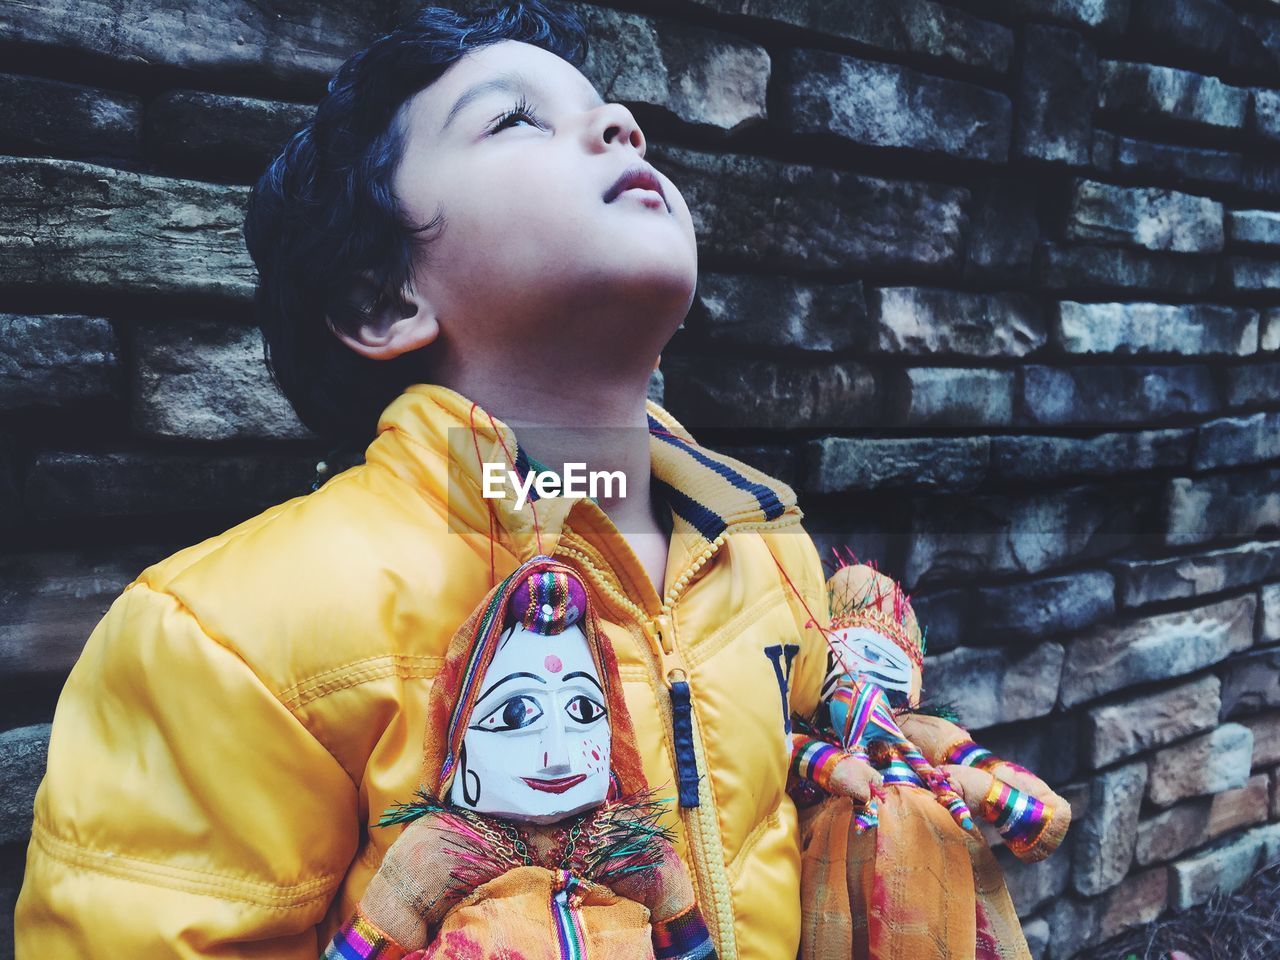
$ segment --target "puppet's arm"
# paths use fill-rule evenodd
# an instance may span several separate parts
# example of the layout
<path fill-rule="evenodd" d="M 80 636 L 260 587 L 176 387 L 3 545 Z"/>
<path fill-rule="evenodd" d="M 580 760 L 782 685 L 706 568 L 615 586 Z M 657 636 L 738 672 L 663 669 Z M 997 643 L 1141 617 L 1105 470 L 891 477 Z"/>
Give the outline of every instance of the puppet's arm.
<path fill-rule="evenodd" d="M 788 779 L 788 790 L 798 805 L 808 805 L 824 794 L 846 795 L 859 803 L 866 803 L 882 780 L 881 774 L 870 765 L 865 755 L 848 752 L 809 733 L 793 732 L 791 736 L 792 753 Z M 823 794 L 814 794 L 812 787 L 819 788 Z"/>
<path fill-rule="evenodd" d="M 964 728 L 938 717 L 913 712 L 902 718 L 901 727 L 929 761 L 943 769 L 960 788 L 967 803 L 983 819 L 996 825 L 1010 851 L 1024 861 L 1038 861 L 1048 856 L 1061 844 L 1071 820 L 1070 805 L 1042 780 L 1024 767 L 997 757 L 975 743 Z"/>
<path fill-rule="evenodd" d="M 615 893 L 642 904 L 649 909 L 655 960 L 714 960 L 717 956 L 711 936 L 697 903 L 688 873 L 675 848 L 668 840 L 659 840 L 663 859 L 650 867 L 625 874 L 610 883 Z"/>

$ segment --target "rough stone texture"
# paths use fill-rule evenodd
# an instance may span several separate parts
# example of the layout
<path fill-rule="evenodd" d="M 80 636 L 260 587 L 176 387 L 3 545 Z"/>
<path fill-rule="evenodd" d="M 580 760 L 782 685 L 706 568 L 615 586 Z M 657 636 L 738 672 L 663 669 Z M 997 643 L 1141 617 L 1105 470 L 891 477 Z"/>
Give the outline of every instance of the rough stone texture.
<path fill-rule="evenodd" d="M 1255 463 L 1280 458 L 1280 411 L 1268 413 L 1258 413 L 1250 416 L 1225 418 L 1205 423 L 1198 429 L 1196 450 L 1193 465 L 1198 471 L 1216 467 Z"/>
<path fill-rule="evenodd" d="M 1047 642 L 1029 651 L 1012 651 L 990 648 L 961 648 L 932 657 L 926 681 L 925 695 L 955 695 L 950 691 L 964 691 L 964 700 L 958 706 L 962 726 L 972 729 L 1039 717 L 1049 712 L 1057 698 L 1058 678 L 1062 668 L 1063 648 L 1058 643 Z"/>
<path fill-rule="evenodd" d="M 1034 181 L 1004 177 L 983 178 L 972 186 L 964 272 L 966 279 L 998 283 L 1025 282 L 1032 269 L 1039 228 L 1037 218 L 1037 195 Z"/>
<path fill-rule="evenodd" d="M 1129 18 L 1130 0 L 996 0 L 992 5 L 1007 16 L 1043 18 L 1066 24 L 1094 29 L 1103 34 L 1113 34 L 1122 31 Z"/>
<path fill-rule="evenodd" d="M 265 7 L 248 0 L 212 0 L 195 7 L 177 0 L 69 0 L 54 7 L 7 0 L 0 4 L 0 33 L 14 43 L 56 52 L 60 59 L 78 59 L 81 53 L 127 66 L 166 66 L 194 72 L 319 86 L 336 70 L 343 60 L 374 37 L 385 13 L 376 5 L 325 0 L 305 3 L 291 0 Z"/>
<path fill-rule="evenodd" d="M 870 369 L 854 363 L 837 362 L 805 367 L 767 360 L 722 361 L 710 366 L 675 357 L 663 360 L 668 401 L 676 409 L 696 411 L 696 415 L 681 422 L 714 426 L 789 429 L 801 427 L 844 427 L 876 424 L 880 414 L 875 378 Z"/>
<path fill-rule="evenodd" d="M 1170 906 L 1177 910 L 1184 910 L 1206 901 L 1216 893 L 1229 893 L 1239 888 L 1261 863 L 1269 861 L 1280 849 L 1280 823 L 1251 830 L 1216 848 L 1174 863 L 1171 868 Z"/>
<path fill-rule="evenodd" d="M 1195 478 L 1177 477 L 1169 481 L 1165 541 L 1170 545 L 1197 543 L 1216 538 L 1245 538 L 1280 527 L 1280 468 L 1250 473 L 1225 473 Z"/>
<path fill-rule="evenodd" d="M 1213 286 L 1218 268 L 1215 258 L 1197 255 L 1156 252 L 1135 248 L 1082 245 L 1063 245 L 1047 242 L 1040 245 L 1040 282 L 1049 290 L 1068 292 L 1082 288 L 1101 292 L 1122 291 L 1127 294 L 1162 294 L 1172 299 L 1201 296 L 1208 293 Z"/>
<path fill-rule="evenodd" d="M 1249 94 L 1247 90 L 1226 84 L 1217 78 L 1169 67 L 1126 61 L 1100 61 L 1099 108 L 1145 119 L 1160 119 L 1219 131 L 1242 128 Z"/>
<path fill-rule="evenodd" d="M 780 347 L 819 352 L 827 352 L 849 348 L 854 342 L 855 332 L 866 327 L 866 306 L 861 283 L 811 285 L 791 278 L 732 274 L 702 273 L 699 278 L 695 301 L 701 328 L 712 341 L 766 347 Z"/>
<path fill-rule="evenodd" d="M 1169 689 L 1138 696 L 1130 696 L 1119 702 L 1096 706 L 1086 712 L 1086 739 L 1092 764 L 1098 768 L 1149 749 L 1167 745 L 1192 734 L 1208 730 L 1216 725 L 1219 717 L 1221 684 L 1217 677 L 1210 675 Z"/>
<path fill-rule="evenodd" d="M 871 291 L 872 321 L 868 326 L 867 348 L 870 352 L 927 356 L 949 354 L 973 358 L 1020 357 L 1037 350 L 1046 342 L 1046 326 L 1041 311 L 1033 298 L 1023 294 L 984 294 L 962 293 L 942 289 L 913 287 L 887 287 Z"/>
<path fill-rule="evenodd" d="M 1169 872 L 1164 867 L 1129 874 L 1107 897 L 1105 906 L 1098 919 L 1098 939 L 1108 939 L 1132 927 L 1144 925 L 1154 920 L 1164 911 L 1168 901 Z"/>
<path fill-rule="evenodd" d="M 1252 585 L 1272 576 L 1280 576 L 1280 541 L 1252 543 L 1180 557 L 1154 560 L 1119 559 L 1113 562 L 1112 569 L 1117 578 L 1119 603 L 1125 607 L 1136 607 L 1156 602 L 1207 595 Z"/>
<path fill-rule="evenodd" d="M 1232 243 L 1271 246 L 1280 246 L 1280 211 L 1264 210 L 1230 210 L 1226 216 L 1226 236 Z"/>
<path fill-rule="evenodd" d="M 998 756 L 1025 766 L 1050 784 L 1063 784 L 1080 774 L 1079 726 L 1074 715 L 1056 713 L 1034 720 L 1016 722 L 981 732 L 978 741 Z M 1083 817 L 1087 804 L 1087 787 L 1079 785 L 1061 787 L 1058 791 L 1071 805 L 1074 818 Z M 956 693 L 938 689 L 937 694 L 944 702 L 956 699 Z"/>
<path fill-rule="evenodd" d="M 1224 245 L 1224 205 L 1212 199 L 1171 190 L 1142 187 L 1123 187 L 1091 180 L 1081 180 L 1076 183 L 1066 226 L 1066 237 L 1073 241 L 1134 245 L 1157 251 L 1197 253 L 1220 251 Z"/>
<path fill-rule="evenodd" d="M 1248 716 L 1240 718 L 1239 722 L 1250 729 L 1253 734 L 1253 751 L 1252 764 L 1254 768 L 1270 766 L 1280 763 L 1280 713 L 1273 712 L 1255 716 Z"/>
<path fill-rule="evenodd" d="M 59 407 L 82 402 L 112 401 L 120 395 L 119 346 L 110 322 L 106 318 L 77 315 L 26 316 L 0 313 L 0 411 L 34 407 Z"/>
<path fill-rule="evenodd" d="M 1081 950 L 1098 939 L 1098 931 L 1101 914 L 1106 904 L 1102 897 L 1084 901 L 1071 897 L 1062 897 L 1049 908 L 1046 918 L 1051 929 L 1050 956 L 1054 960 L 1073 957 Z"/>
<path fill-rule="evenodd" d="M 1139 812 L 1147 782 L 1148 771 L 1145 763 L 1136 762 L 1099 774 L 1093 779 L 1088 804 L 1088 813 L 1081 823 L 1073 821 L 1070 831 L 1075 834 L 1072 849 L 1072 885 L 1077 892 L 1086 896 L 1093 896 L 1107 891 L 1124 879 L 1133 858 Z"/>
<path fill-rule="evenodd" d="M 272 380 L 264 360 L 262 338 L 257 328 L 241 328 L 209 321 L 178 323 L 169 320 L 141 323 L 135 331 L 136 359 L 133 406 L 135 426 L 144 434 L 200 440 L 220 440 L 234 438 L 299 438 L 313 436 L 298 420 L 291 407 Z"/>
<path fill-rule="evenodd" d="M 1250 28 L 1248 21 L 1221 0 L 1133 0 L 1131 12 L 1130 29 L 1142 35 L 1174 56 L 1201 59 L 1208 56 L 1218 57 L 1231 71 L 1268 75 L 1280 64 L 1277 54 L 1269 50 L 1257 32 Z"/>
<path fill-rule="evenodd" d="M 1210 370 L 1202 365 L 1138 366 L 1101 365 L 1063 368 L 1029 364 L 1023 371 L 1021 407 L 1027 423 L 1050 425 L 1137 423 L 1171 419 L 1186 414 L 1207 414 L 1218 409 L 1217 393 Z"/>
<path fill-rule="evenodd" d="M 1031 23 L 1025 29 L 1022 39 L 1013 150 L 1018 156 L 1073 165 L 1087 164 L 1090 158 L 1093 107 L 1097 97 L 1098 69 L 1096 52 L 1080 34 L 1074 31 Z"/>
<path fill-rule="evenodd" d="M 1251 364 L 1246 366 L 1228 367 L 1224 372 L 1226 376 L 1226 402 L 1229 407 L 1256 406 L 1273 404 L 1276 396 L 1280 395 L 1280 363 L 1267 362 Z"/>
<path fill-rule="evenodd" d="M 1256 257 L 1230 257 L 1225 260 L 1223 272 L 1224 286 L 1230 291 L 1247 293 L 1272 291 L 1280 286 L 1280 260 L 1269 260 Z"/>
<path fill-rule="evenodd" d="M 1262 310 L 1260 337 L 1260 350 L 1268 352 L 1280 351 L 1280 307 L 1273 307 Z"/>
<path fill-rule="evenodd" d="M 793 50 L 788 67 L 791 80 L 784 89 L 791 129 L 798 133 L 831 133 L 864 145 L 905 148 L 963 158 L 1000 162 L 1008 158 L 1012 116 L 1011 102 L 1003 95 L 969 83 L 935 77 L 906 67 L 864 60 L 819 50 Z"/>
<path fill-rule="evenodd" d="M 1274 141 L 1280 141 L 1280 90 L 1253 90 L 1252 95 L 1252 130 L 1259 136 Z"/>
<path fill-rule="evenodd" d="M 1230 717 L 1241 713 L 1254 712 L 1267 707 L 1280 707 L 1280 651 L 1273 649 L 1252 651 L 1229 661 L 1223 673 L 1222 704 L 1222 717 Z"/>
<path fill-rule="evenodd" d="M 1059 306 L 1054 332 L 1057 343 L 1068 353 L 1089 354 L 1122 354 L 1167 353 L 1186 355 L 1250 355 L 1258 350 L 1258 312 L 1254 309 L 1200 304 L 1181 305 L 1148 303 L 1082 303 L 1063 300 Z"/>
<path fill-rule="evenodd" d="M 177 89 L 164 93 L 149 104 L 147 115 L 147 140 L 167 165 L 185 171 L 205 172 L 221 178 L 233 173 L 247 180 L 256 178 L 296 131 L 312 118 L 316 110 L 310 105 Z"/>
<path fill-rule="evenodd" d="M 888 423 L 910 426 L 1002 426 L 1013 423 L 1015 379 L 1011 371 L 976 368 L 941 367 L 913 367 L 902 371 L 890 381 L 885 418 Z"/>
<path fill-rule="evenodd" d="M 254 272 L 243 243 L 241 229 L 247 192 L 244 188 L 165 179 L 71 161 L 0 158 L 0 284 L 61 288 L 92 293 L 120 291 L 165 294 L 208 294 L 245 300 L 253 294 Z"/>
<path fill-rule="evenodd" d="M 1047 960 L 1049 943 L 1051 936 L 1048 921 L 1042 917 L 1023 922 L 1023 933 L 1032 960 Z"/>
<path fill-rule="evenodd" d="M 1184 743 L 1160 751 L 1152 758 L 1148 783 L 1148 799 L 1158 806 L 1164 807 L 1188 797 L 1208 795 L 1231 789 L 1243 787 L 1249 778 L 1252 752 L 1252 733 L 1249 728 L 1235 723 L 1228 723 Z"/>
<path fill-rule="evenodd" d="M 703 252 L 752 266 L 774 265 L 805 271 L 859 268 L 940 268 L 958 263 L 968 194 L 963 188 L 908 181 L 891 181 L 838 170 L 770 160 L 743 155 L 718 155 L 672 147 L 650 150 L 645 156 L 678 185 L 691 211 Z"/>
<path fill-rule="evenodd" d="M 1071 860 L 1069 843 L 1065 843 L 1049 858 L 1033 863 L 1027 863 L 1019 860 L 1002 845 L 996 851 L 996 859 L 1000 866 L 1017 913 L 1020 918 L 1029 916 L 1045 904 L 1063 895 L 1069 886 Z"/>
<path fill-rule="evenodd" d="M 1259 632 L 1259 643 L 1275 643 L 1280 642 L 1280 582 L 1264 586 L 1260 593 Z"/>
<path fill-rule="evenodd" d="M 1253 644 L 1253 621 L 1257 599 L 1251 594 L 1188 610 L 1166 613 L 1096 628 L 1069 644 L 1062 681 L 1061 700 L 1066 708 L 1131 685 L 1184 675 L 1217 662 Z"/>
<path fill-rule="evenodd" d="M 1174 180 L 1194 185 L 1220 186 L 1225 185 L 1235 186 L 1244 175 L 1244 158 L 1240 153 L 1212 148 L 1164 144 L 1127 136 L 1109 136 L 1100 130 L 1095 130 L 1092 162 L 1099 171 L 1107 174 L 1118 173 L 1161 181 Z"/>
<path fill-rule="evenodd" d="M 973 16 L 961 10 L 926 0 L 852 0 L 836 5 L 788 0 L 693 0 L 699 5 L 724 14 L 737 14 L 814 30 L 895 53 L 914 54 L 948 63 L 999 73 L 1006 72 L 1013 53 L 1012 30 Z"/>
<path fill-rule="evenodd" d="M 990 476 L 1002 480 L 1035 480 L 1079 476 L 1106 476 L 1122 472 L 1186 466 L 1194 438 L 1190 430 L 1168 429 L 1099 434 L 1086 438 L 1028 435 L 991 437 Z"/>
<path fill-rule="evenodd" d="M 1115 611 L 1113 578 L 1109 573 L 1099 570 L 1084 570 L 1061 576 L 1040 578 L 1023 583 L 983 588 L 976 591 L 974 603 L 977 620 L 985 640 L 1004 638 L 1011 636 L 1031 640 L 1051 634 L 1082 629 L 1111 617 Z"/>
<path fill-rule="evenodd" d="M 0 769 L 4 769 L 4 777 L 0 779 L 0 843 L 26 842 L 30 835 L 33 817 L 32 811 L 36 790 L 44 772 L 51 726 L 44 724 L 17 728 L 0 733 Z"/>
<path fill-rule="evenodd" d="M 1135 862 L 1145 865 L 1166 861 L 1236 830 L 1266 822 L 1269 814 L 1270 782 L 1268 774 L 1260 773 L 1250 777 L 1243 787 L 1225 791 L 1211 797 L 1201 797 L 1182 802 L 1139 822 L 1135 852 Z"/>
<path fill-rule="evenodd" d="M 765 93 L 770 71 L 770 57 L 763 47 L 728 33 L 705 29 L 665 18 L 657 19 L 585 4 L 572 4 L 572 9 L 578 13 L 588 32 L 588 56 L 581 69 L 605 100 L 647 104 L 666 110 L 683 121 L 718 132 L 732 133 L 759 123 L 767 116 Z"/>
<path fill-rule="evenodd" d="M 862 438 L 829 437 L 809 442 L 808 447 L 807 491 L 822 494 L 877 490 L 886 488 L 966 490 L 974 487 L 985 477 L 988 454 L 988 438 Z"/>
<path fill-rule="evenodd" d="M 82 85 L 0 73 L 0 144 L 25 153 L 49 153 L 66 157 L 106 156 L 124 158 L 137 156 L 141 150 L 142 103 L 137 97 Z"/>

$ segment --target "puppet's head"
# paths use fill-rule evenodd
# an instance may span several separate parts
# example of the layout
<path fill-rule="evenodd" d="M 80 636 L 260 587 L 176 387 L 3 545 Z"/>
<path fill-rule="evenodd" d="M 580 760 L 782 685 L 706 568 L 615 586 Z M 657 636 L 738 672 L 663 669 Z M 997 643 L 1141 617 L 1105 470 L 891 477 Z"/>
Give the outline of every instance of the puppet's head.
<path fill-rule="evenodd" d="M 432 687 L 424 763 L 426 792 L 453 805 L 505 818 L 545 823 L 560 820 L 604 802 L 608 797 L 635 793 L 645 786 L 613 654 L 585 588 L 572 569 L 544 555 L 530 559 L 493 588 L 452 639 L 444 667 Z"/>
<path fill-rule="evenodd" d="M 845 673 L 864 676 L 884 690 L 891 705 L 896 709 L 920 706 L 925 639 L 907 597 L 896 581 L 866 563 L 845 564 L 836 569 L 827 582 L 831 614 L 827 671 L 822 692 L 824 700 Z"/>

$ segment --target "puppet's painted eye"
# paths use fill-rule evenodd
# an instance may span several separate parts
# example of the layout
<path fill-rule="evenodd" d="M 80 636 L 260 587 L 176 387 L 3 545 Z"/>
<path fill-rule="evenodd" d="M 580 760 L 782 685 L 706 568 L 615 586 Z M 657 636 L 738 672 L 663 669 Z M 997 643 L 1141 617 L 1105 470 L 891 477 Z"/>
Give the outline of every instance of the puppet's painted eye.
<path fill-rule="evenodd" d="M 606 713 L 604 707 L 586 695 L 577 695 L 570 700 L 565 709 L 571 718 L 579 723 L 586 724 L 593 722 Z"/>
<path fill-rule="evenodd" d="M 864 644 L 863 657 L 870 662 L 875 663 L 879 663 L 884 659 L 880 653 L 875 648 L 869 644 Z"/>
<path fill-rule="evenodd" d="M 536 701 L 529 696 L 517 695 L 503 702 L 481 720 L 471 725 L 471 729 L 491 731 L 507 731 L 527 727 L 542 716 L 542 710 Z"/>

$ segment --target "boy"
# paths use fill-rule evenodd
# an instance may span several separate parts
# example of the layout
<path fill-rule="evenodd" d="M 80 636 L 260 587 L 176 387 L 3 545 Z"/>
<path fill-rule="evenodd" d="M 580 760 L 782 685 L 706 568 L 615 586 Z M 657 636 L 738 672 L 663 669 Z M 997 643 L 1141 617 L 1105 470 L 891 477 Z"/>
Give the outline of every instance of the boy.
<path fill-rule="evenodd" d="M 323 485 L 142 571 L 95 629 L 59 701 L 16 920 L 18 958 L 315 957 L 356 903 L 395 834 L 367 826 L 417 787 L 428 690 L 452 633 L 495 582 L 531 556 L 544 553 L 574 566 L 596 597 L 617 656 L 648 779 L 672 799 L 670 819 L 721 957 L 794 957 L 799 934 L 797 816 L 786 794 L 789 711 L 813 709 L 826 648 L 807 620 L 825 610 L 824 576 L 789 487 L 701 446 L 645 393 L 658 354 L 688 310 L 697 277 L 691 215 L 675 185 L 644 162 L 645 137 L 625 106 L 604 102 L 578 70 L 586 45 L 577 21 L 533 2 L 463 16 L 434 8 L 351 58 L 337 74 L 312 123 L 294 137 L 255 188 L 245 234 L 260 274 L 259 309 L 274 375 L 304 421 L 321 434 L 369 443 L 364 462 Z M 588 497 L 485 497 L 485 464 L 502 464 L 523 480 L 537 461 L 623 471 L 627 492 Z"/>

